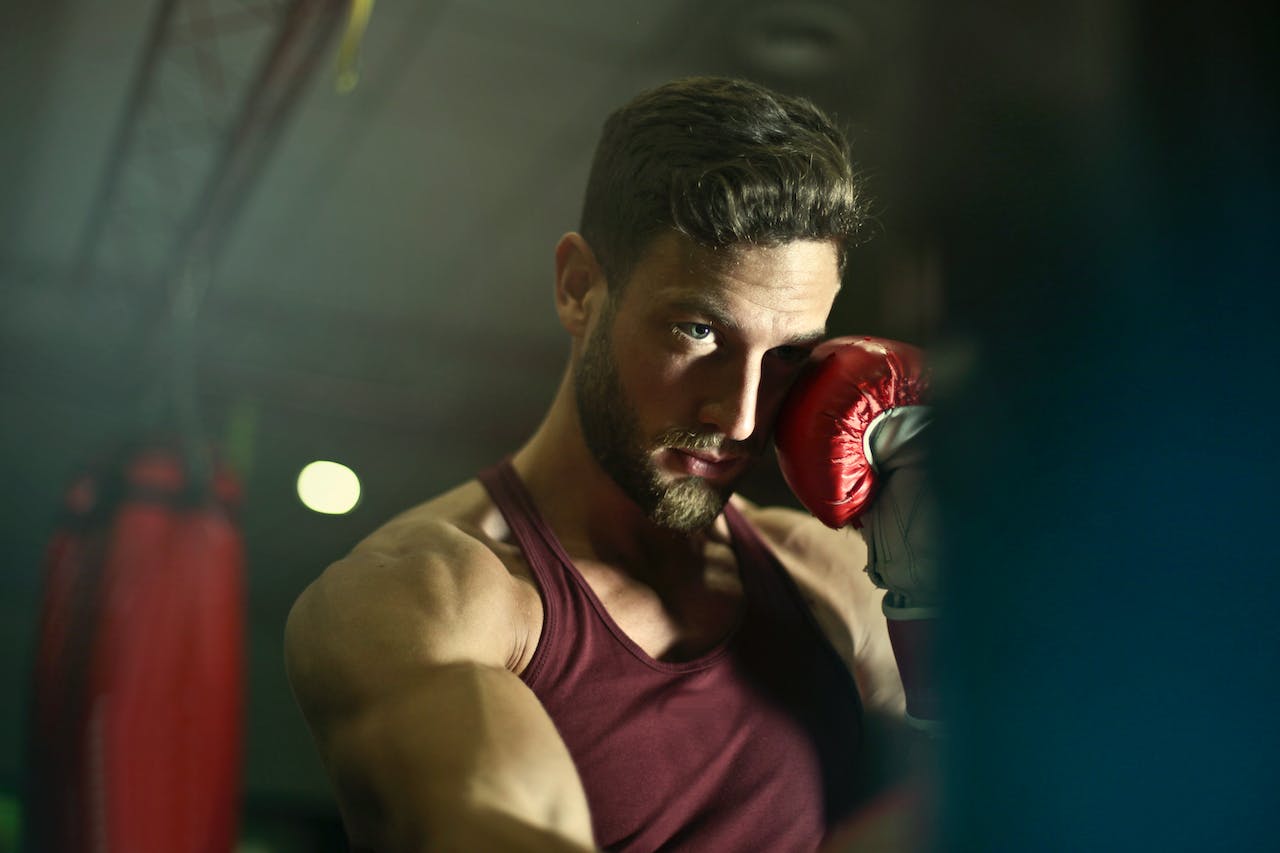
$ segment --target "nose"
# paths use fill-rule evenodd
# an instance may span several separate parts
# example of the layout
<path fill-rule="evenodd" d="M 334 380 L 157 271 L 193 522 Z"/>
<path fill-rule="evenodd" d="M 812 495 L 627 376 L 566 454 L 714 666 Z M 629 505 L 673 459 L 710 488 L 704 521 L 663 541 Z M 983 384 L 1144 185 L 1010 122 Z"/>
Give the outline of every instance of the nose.
<path fill-rule="evenodd" d="M 716 374 L 712 391 L 703 401 L 699 415 L 702 424 L 713 428 L 731 441 L 746 441 L 754 432 L 757 421 L 757 409 L 760 395 L 761 367 L 758 359 L 746 359 L 725 365 Z"/>

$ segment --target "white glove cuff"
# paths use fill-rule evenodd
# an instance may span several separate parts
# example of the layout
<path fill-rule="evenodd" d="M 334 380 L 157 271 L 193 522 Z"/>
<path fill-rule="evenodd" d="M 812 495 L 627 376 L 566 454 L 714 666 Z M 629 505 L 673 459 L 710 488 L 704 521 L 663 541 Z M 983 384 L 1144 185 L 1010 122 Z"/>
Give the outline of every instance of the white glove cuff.
<path fill-rule="evenodd" d="M 896 455 L 912 445 L 912 440 L 927 428 L 932 418 L 932 408 L 926 405 L 908 405 L 888 409 L 877 415 L 868 426 L 863 436 L 863 450 L 865 458 L 876 472 L 880 473 L 887 468 L 899 467 L 910 462 L 911 453 L 903 453 L 904 459 L 894 459 Z"/>

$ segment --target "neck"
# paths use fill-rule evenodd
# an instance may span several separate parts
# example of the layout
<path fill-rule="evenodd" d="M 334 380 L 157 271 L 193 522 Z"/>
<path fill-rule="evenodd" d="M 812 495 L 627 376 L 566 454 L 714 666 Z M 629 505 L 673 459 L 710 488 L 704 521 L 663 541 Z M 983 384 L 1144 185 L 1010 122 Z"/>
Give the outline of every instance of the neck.
<path fill-rule="evenodd" d="M 566 373 L 545 419 L 527 443 L 514 455 L 513 464 L 541 513 L 571 556 L 626 566 L 653 566 L 657 555 L 664 556 L 657 564 L 671 565 L 682 557 L 697 558 L 709 537 L 726 536 L 722 518 L 706 532 L 680 533 L 656 526 L 601 467 L 588 448 L 580 426 L 571 377 Z"/>

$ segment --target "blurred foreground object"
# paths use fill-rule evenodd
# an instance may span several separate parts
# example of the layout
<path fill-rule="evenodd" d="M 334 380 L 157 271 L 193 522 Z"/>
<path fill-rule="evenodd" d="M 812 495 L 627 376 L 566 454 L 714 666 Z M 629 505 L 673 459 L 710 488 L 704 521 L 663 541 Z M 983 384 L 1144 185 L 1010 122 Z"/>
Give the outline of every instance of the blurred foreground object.
<path fill-rule="evenodd" d="M 920 188 L 929 193 L 946 281 L 945 333 L 931 353 L 972 353 L 970 374 L 936 384 L 932 450 L 950 584 L 939 650 L 951 735 L 945 742 L 944 851 L 1274 851 L 1279 836 L 1280 738 L 1277 734 L 1280 580 L 1274 535 L 1280 460 L 1274 449 L 1280 415 L 1270 382 L 1280 354 L 1277 301 L 1280 117 L 1276 104 L 1280 10 L 1273 3 L 1147 4 L 1091 1 L 942 7 L 927 20 L 929 69 L 919 108 L 934 130 L 919 139 Z"/>

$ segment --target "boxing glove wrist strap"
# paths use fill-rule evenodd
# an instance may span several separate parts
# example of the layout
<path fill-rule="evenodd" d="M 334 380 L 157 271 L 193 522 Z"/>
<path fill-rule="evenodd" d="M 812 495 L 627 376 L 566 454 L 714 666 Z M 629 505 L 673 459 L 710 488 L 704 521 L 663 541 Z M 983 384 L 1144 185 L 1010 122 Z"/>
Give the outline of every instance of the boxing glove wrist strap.
<path fill-rule="evenodd" d="M 900 595 L 890 592 L 883 599 L 882 608 L 887 620 L 889 636 L 906 696 L 906 722 L 913 727 L 932 735 L 941 735 L 943 726 L 933 662 L 934 638 L 938 607 L 912 605 Z"/>

